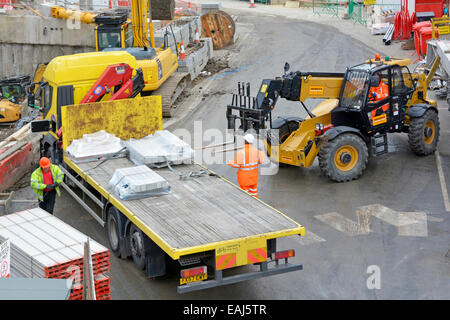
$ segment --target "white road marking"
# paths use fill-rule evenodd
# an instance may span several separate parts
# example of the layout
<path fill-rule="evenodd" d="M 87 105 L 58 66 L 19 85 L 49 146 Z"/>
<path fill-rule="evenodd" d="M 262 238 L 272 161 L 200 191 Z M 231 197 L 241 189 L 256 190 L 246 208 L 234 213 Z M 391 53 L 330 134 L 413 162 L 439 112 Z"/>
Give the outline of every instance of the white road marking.
<path fill-rule="evenodd" d="M 329 213 L 313 216 L 317 219 L 327 224 L 333 228 L 346 234 L 350 236 L 360 235 L 367 234 L 371 233 L 370 226 L 367 222 L 360 221 L 356 222 L 347 218 L 340 214 L 335 212 Z"/>
<path fill-rule="evenodd" d="M 407 215 L 403 215 L 396 211 L 384 206 L 380 204 L 367 205 L 369 206 L 360 207 L 360 209 L 368 212 L 372 216 L 374 216 L 383 221 L 387 222 L 387 223 L 397 227 L 413 224 L 417 222 L 415 219 L 410 219 Z"/>
<path fill-rule="evenodd" d="M 442 167 L 441 162 L 440 155 L 438 150 L 436 150 L 435 153 L 436 164 L 437 166 L 439 177 L 441 188 L 442 193 L 445 207 L 445 211 L 450 212 L 450 203 L 445 178 Z"/>
<path fill-rule="evenodd" d="M 372 217 L 375 217 L 397 228 L 399 236 L 428 237 L 428 221 L 442 222 L 443 219 L 428 216 L 427 212 L 398 212 L 380 204 L 374 204 L 360 207 L 356 210 L 357 222 L 347 218 L 340 214 L 335 212 L 313 216 L 317 219 L 327 224 L 331 227 L 350 236 L 368 234 L 372 231 L 370 227 Z M 311 238 L 311 241 L 316 242 L 314 233 Z M 307 239 L 305 239 L 305 244 L 309 244 Z"/>
<path fill-rule="evenodd" d="M 295 240 L 302 245 L 308 245 L 321 242 L 325 242 L 326 240 L 314 233 L 310 231 L 306 230 L 305 232 L 305 236 L 301 237 L 296 237 Z"/>
<path fill-rule="evenodd" d="M 415 220 L 415 223 L 406 225 L 398 226 L 398 235 L 401 236 L 428 237 L 427 214 L 424 212 L 399 212 L 399 215 L 403 215 L 410 219 Z"/>
<path fill-rule="evenodd" d="M 281 238 L 280 239 L 282 243 L 286 240 L 291 240 L 296 242 L 303 246 L 322 242 L 326 242 L 326 240 L 314 233 L 306 229 L 305 234 L 305 236 L 289 236 Z"/>
<path fill-rule="evenodd" d="M 445 219 L 439 218 L 438 218 L 431 216 L 427 216 L 427 220 L 433 222 L 443 222 L 444 220 Z"/>

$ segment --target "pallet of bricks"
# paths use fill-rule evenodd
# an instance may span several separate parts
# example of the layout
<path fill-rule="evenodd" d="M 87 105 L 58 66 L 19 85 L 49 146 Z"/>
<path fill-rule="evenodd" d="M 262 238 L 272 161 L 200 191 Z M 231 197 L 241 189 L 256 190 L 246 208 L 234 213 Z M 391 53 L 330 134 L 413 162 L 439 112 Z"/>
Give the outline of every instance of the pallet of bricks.
<path fill-rule="evenodd" d="M 79 300 L 83 298 L 84 244 L 87 240 L 87 236 L 40 208 L 35 208 L 0 217 L 0 242 L 9 238 L 11 245 L 11 271 L 13 277 L 32 278 L 43 278 L 74 279 L 69 300 Z M 110 269 L 110 255 L 109 250 L 90 238 L 90 245 L 96 295 L 96 300 L 110 300 L 110 279 L 106 274 Z"/>

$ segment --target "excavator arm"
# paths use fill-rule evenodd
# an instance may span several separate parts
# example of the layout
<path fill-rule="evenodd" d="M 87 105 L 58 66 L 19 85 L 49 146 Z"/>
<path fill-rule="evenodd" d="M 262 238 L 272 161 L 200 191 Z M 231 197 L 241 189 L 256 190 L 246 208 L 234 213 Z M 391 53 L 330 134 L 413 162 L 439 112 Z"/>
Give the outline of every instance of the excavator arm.
<path fill-rule="evenodd" d="M 239 128 L 245 131 L 252 128 L 258 131 L 267 127 L 265 122 L 272 122 L 271 115 L 279 98 L 283 98 L 290 101 L 300 101 L 311 118 L 315 116 L 304 106 L 304 101 L 311 99 L 339 99 L 341 88 L 344 77 L 344 73 L 334 73 L 302 72 L 298 71 L 287 74 L 280 78 L 263 80 L 256 97 L 250 97 L 250 84 L 238 83 L 238 94 L 233 94 L 232 103 L 227 108 L 227 113 L 228 129 L 236 130 L 236 122 L 239 118 L 241 124 Z"/>

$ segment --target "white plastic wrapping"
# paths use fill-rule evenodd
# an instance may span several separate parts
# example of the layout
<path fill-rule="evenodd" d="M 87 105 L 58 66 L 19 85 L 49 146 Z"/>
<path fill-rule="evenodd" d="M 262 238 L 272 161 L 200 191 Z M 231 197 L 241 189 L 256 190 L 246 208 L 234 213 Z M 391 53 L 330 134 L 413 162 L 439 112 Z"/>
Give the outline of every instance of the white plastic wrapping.
<path fill-rule="evenodd" d="M 193 158 L 194 156 L 194 150 L 189 145 L 167 130 L 159 130 L 161 131 L 156 131 L 154 135 L 150 135 L 139 140 L 131 139 L 125 142 L 125 144 L 130 154 L 130 160 L 139 165 L 145 164 L 146 165 L 165 164 L 168 160 L 172 164 L 181 164 Z"/>
<path fill-rule="evenodd" d="M 170 193 L 170 187 L 168 182 L 162 177 L 145 165 L 140 166 L 116 169 L 109 183 L 109 185 L 119 197 L 123 200 L 135 199 L 158 195 L 161 195 Z"/>
<path fill-rule="evenodd" d="M 115 155 L 124 148 L 123 142 L 114 135 L 103 130 L 90 134 L 84 134 L 82 138 L 73 140 L 71 144 L 65 149 L 71 159 L 75 162 L 80 162 L 95 161 L 106 157 Z"/>

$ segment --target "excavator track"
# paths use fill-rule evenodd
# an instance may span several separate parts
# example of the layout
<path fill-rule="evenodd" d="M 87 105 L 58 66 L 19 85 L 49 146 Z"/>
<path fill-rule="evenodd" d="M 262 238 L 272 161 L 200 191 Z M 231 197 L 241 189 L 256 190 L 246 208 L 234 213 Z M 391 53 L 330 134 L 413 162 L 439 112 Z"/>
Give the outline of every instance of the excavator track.
<path fill-rule="evenodd" d="M 167 79 L 161 87 L 156 90 L 152 92 L 152 95 L 162 95 L 162 113 L 163 117 L 173 117 L 175 110 L 174 103 L 176 100 L 186 87 L 188 83 L 188 79 L 189 73 L 175 72 Z"/>

